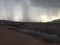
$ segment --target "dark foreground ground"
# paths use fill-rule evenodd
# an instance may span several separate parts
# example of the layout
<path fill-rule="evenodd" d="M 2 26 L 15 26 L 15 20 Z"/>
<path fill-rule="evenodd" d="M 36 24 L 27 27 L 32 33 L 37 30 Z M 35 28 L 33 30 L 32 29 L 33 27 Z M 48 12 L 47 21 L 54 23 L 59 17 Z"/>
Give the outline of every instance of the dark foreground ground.
<path fill-rule="evenodd" d="M 10 27 L 8 26 L 0 25 L 0 45 L 60 45 L 59 43 L 46 43 L 41 39 L 40 38 L 38 39 L 33 38 L 33 36 L 19 32 L 18 32 L 11 30 L 7 29 Z"/>

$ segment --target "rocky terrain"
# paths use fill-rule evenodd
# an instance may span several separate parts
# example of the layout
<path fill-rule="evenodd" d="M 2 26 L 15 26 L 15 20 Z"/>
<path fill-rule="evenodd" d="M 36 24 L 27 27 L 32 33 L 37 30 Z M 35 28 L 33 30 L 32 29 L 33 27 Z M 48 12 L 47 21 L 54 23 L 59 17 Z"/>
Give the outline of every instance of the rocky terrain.
<path fill-rule="evenodd" d="M 46 42 L 42 40 L 43 39 L 35 36 L 29 35 L 25 33 L 19 32 L 19 30 L 26 29 L 28 29 L 34 31 L 41 31 L 52 34 L 56 34 L 60 36 L 60 31 L 59 33 L 60 29 L 59 26 L 60 28 L 60 23 L 56 23 L 52 22 L 44 23 L 30 22 L 15 22 L 3 20 L 1 20 L 0 23 L 0 45 L 60 45 L 60 43 L 52 42 Z"/>

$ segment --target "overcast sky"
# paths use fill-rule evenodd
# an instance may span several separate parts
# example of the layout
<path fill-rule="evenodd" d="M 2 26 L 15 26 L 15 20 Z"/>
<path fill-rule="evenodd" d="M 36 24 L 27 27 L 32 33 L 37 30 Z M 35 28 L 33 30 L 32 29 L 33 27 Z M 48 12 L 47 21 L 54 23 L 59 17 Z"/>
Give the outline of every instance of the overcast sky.
<path fill-rule="evenodd" d="M 38 22 L 46 22 L 51 21 L 56 19 L 60 19 L 60 1 L 58 0 L 0 0 L 0 19 L 8 20 L 19 21 L 25 21 L 23 20 L 27 21 Z M 30 20 L 27 20 L 28 19 Z"/>

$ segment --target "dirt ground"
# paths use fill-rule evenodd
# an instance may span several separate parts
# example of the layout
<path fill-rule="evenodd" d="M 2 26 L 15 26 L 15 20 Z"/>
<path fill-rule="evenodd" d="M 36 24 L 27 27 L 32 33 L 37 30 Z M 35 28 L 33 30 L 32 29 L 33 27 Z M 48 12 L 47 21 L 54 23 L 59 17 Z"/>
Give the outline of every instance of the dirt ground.
<path fill-rule="evenodd" d="M 10 26 L 5 26 L 1 25 L 0 28 L 0 45 L 60 45 L 60 44 L 56 43 L 45 43 L 42 39 L 36 40 L 38 39 L 34 39 L 32 38 L 33 36 L 19 32 L 13 31 L 8 29 L 9 27 Z"/>

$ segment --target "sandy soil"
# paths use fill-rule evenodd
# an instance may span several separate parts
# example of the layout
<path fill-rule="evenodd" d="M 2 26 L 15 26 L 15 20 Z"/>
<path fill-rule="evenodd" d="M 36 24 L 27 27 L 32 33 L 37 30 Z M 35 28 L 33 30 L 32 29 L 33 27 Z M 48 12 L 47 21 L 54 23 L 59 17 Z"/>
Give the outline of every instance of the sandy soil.
<path fill-rule="evenodd" d="M 35 39 L 32 38 L 33 36 L 19 32 L 9 30 L 9 28 L 8 30 L 9 26 L 0 26 L 0 45 L 60 45 L 60 44 L 56 43 L 46 43 L 41 39 L 36 40 L 38 39 Z"/>

